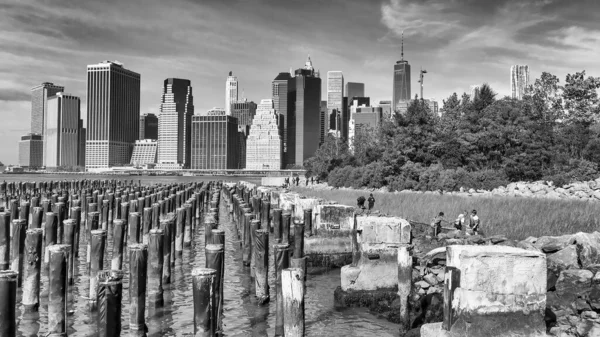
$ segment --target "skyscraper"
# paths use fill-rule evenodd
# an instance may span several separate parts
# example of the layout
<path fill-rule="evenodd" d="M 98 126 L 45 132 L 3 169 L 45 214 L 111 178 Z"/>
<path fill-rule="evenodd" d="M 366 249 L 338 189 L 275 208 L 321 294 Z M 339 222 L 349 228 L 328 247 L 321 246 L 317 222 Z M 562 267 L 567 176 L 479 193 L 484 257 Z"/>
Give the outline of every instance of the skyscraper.
<path fill-rule="evenodd" d="M 169 78 L 164 81 L 159 120 L 158 131 L 158 143 L 157 168 L 168 169 L 184 168 L 189 167 L 190 155 L 191 127 L 192 117 L 194 113 L 193 97 L 191 84 L 190 80 L 173 78 Z"/>
<path fill-rule="evenodd" d="M 407 101 L 411 100 L 411 69 L 409 64 L 407 60 L 404 60 L 403 45 L 403 34 L 402 36 L 401 60 L 397 61 L 394 67 L 393 92 L 392 106 L 392 110 L 395 111 L 397 107 L 399 101 Z"/>
<path fill-rule="evenodd" d="M 43 135 L 45 127 L 44 121 L 47 103 L 47 99 L 52 96 L 59 92 L 64 92 L 64 87 L 55 85 L 49 82 L 45 82 L 31 89 L 31 99 L 32 103 L 31 118 L 31 132 L 34 133 Z"/>
<path fill-rule="evenodd" d="M 365 88 L 364 83 L 352 82 L 347 82 L 346 84 L 345 97 L 346 97 L 351 101 L 353 97 L 365 97 Z"/>
<path fill-rule="evenodd" d="M 288 106 L 290 99 L 289 83 L 292 77 L 290 72 L 280 72 L 272 83 L 272 96 L 275 110 L 278 114 L 280 127 L 282 131 L 283 151 L 283 155 L 284 167 L 286 166 L 285 161 L 287 157 L 288 149 L 287 142 L 288 144 Z"/>
<path fill-rule="evenodd" d="M 225 115 L 224 110 L 221 114 L 203 115 L 197 115 L 193 116 L 192 121 L 191 160 L 190 169 L 212 169 L 216 170 L 225 169 L 237 169 L 239 166 L 239 155 L 238 124 L 234 117 Z"/>
<path fill-rule="evenodd" d="M 19 165 L 22 167 L 26 167 L 31 169 L 40 168 L 43 164 L 43 148 L 44 144 L 42 135 L 38 134 L 28 133 L 30 134 L 22 136 L 19 142 Z"/>
<path fill-rule="evenodd" d="M 148 139 L 158 140 L 158 118 L 155 114 L 147 113 L 140 115 L 140 121 L 139 140 Z"/>
<path fill-rule="evenodd" d="M 526 92 L 529 82 L 529 67 L 526 65 L 523 66 L 519 65 L 512 65 L 511 68 L 511 98 L 521 100 Z"/>
<path fill-rule="evenodd" d="M 70 167 L 74 167 L 78 165 L 79 161 L 78 155 L 79 151 L 80 111 L 80 101 L 79 97 L 59 92 L 54 96 L 49 98 L 47 102 L 47 108 L 45 120 L 46 128 L 44 134 L 44 165 L 48 168 L 65 166 Z"/>
<path fill-rule="evenodd" d="M 245 100 L 241 101 L 231 104 L 231 115 L 237 119 L 239 125 L 251 125 L 257 109 L 257 104 L 253 102 L 248 102 Z"/>
<path fill-rule="evenodd" d="M 148 164 L 153 164 L 156 162 L 156 158 L 158 145 L 157 141 L 152 139 L 145 139 L 136 141 L 132 155 L 131 164 L 136 166 L 140 166 Z"/>
<path fill-rule="evenodd" d="M 258 107 L 257 112 L 253 120 L 247 140 L 246 155 L 246 169 L 274 169 L 279 170 L 281 167 L 282 144 L 280 135 L 277 115 L 274 108 L 272 99 L 262 99 Z"/>
<path fill-rule="evenodd" d="M 140 74 L 124 68 L 120 62 L 105 61 L 101 63 L 87 66 L 87 116 L 86 169 L 107 168 L 113 166 L 129 164 L 134 144 L 139 135 L 140 95 Z"/>
<path fill-rule="evenodd" d="M 351 116 L 349 124 L 349 135 L 348 142 L 351 149 L 353 148 L 354 139 L 356 135 L 361 129 L 366 131 L 370 128 L 375 128 L 380 124 L 383 117 L 383 109 L 380 107 L 371 107 L 365 104 L 359 105 L 355 100 L 351 108 Z"/>
<path fill-rule="evenodd" d="M 321 146 L 324 142 L 328 133 L 328 124 L 329 114 L 327 106 L 327 101 L 321 101 L 320 105 L 319 126 L 320 126 L 319 131 L 319 146 Z"/>
<path fill-rule="evenodd" d="M 470 88 L 471 91 L 470 100 L 473 101 L 477 100 L 479 98 L 480 88 L 481 88 L 480 85 L 471 85 Z"/>
<path fill-rule="evenodd" d="M 85 167 L 85 159 L 86 137 L 86 128 L 83 127 L 83 121 L 81 118 L 79 121 L 79 144 L 78 161 L 77 166 L 81 167 Z"/>
<path fill-rule="evenodd" d="M 312 62 L 309 55 L 304 68 L 295 70 L 295 76 L 288 81 L 288 111 L 287 126 L 288 130 L 287 145 L 287 156 L 285 159 L 286 166 L 302 166 L 305 160 L 313 156 L 319 146 L 319 120 L 321 96 L 321 80 L 312 65 Z"/>
<path fill-rule="evenodd" d="M 327 105 L 329 114 L 337 114 L 341 115 L 343 108 L 343 100 L 344 94 L 343 90 L 344 86 L 344 79 L 343 75 L 341 71 L 327 71 Z M 340 123 L 335 123 L 328 126 L 329 129 L 333 129 L 337 131 L 341 131 L 341 127 Z M 336 121 L 340 121 L 340 118 L 337 118 Z"/>
<path fill-rule="evenodd" d="M 226 81 L 226 91 L 225 110 L 227 115 L 231 115 L 231 104 L 238 101 L 238 82 L 237 77 L 232 75 L 232 71 L 230 71 L 228 77 Z"/>

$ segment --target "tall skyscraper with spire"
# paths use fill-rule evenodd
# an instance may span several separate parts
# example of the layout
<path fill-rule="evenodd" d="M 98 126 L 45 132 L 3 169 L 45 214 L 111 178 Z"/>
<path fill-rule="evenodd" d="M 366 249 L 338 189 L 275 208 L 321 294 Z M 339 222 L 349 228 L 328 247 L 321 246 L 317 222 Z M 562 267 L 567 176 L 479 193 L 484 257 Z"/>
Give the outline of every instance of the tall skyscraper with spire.
<path fill-rule="evenodd" d="M 158 167 L 166 169 L 177 168 L 189 168 L 191 151 L 190 145 L 191 137 L 191 129 L 192 117 L 194 113 L 193 96 L 192 92 L 191 81 L 186 79 L 169 78 L 164 81 L 163 93 L 161 101 L 158 130 L 158 153 L 157 157 Z"/>
<path fill-rule="evenodd" d="M 403 34 L 402 32 L 401 55 L 401 60 L 397 61 L 394 67 L 393 85 L 393 89 L 392 110 L 395 111 L 399 101 L 406 101 L 411 99 L 411 69 L 410 65 L 407 60 L 404 59 L 403 44 Z"/>
<path fill-rule="evenodd" d="M 226 115 L 231 115 L 231 104 L 238 102 L 238 81 L 236 76 L 233 75 L 231 70 L 228 77 L 226 81 L 226 98 L 225 107 Z"/>
<path fill-rule="evenodd" d="M 511 98 L 521 100 L 526 92 L 529 81 L 529 67 L 526 65 L 523 66 L 519 65 L 512 65 L 511 68 Z"/>
<path fill-rule="evenodd" d="M 135 142 L 139 135 L 140 97 L 140 74 L 127 69 L 119 62 L 106 61 L 101 63 L 87 66 L 87 123 L 86 157 L 85 161 L 86 169 L 104 168 L 129 164 Z"/>

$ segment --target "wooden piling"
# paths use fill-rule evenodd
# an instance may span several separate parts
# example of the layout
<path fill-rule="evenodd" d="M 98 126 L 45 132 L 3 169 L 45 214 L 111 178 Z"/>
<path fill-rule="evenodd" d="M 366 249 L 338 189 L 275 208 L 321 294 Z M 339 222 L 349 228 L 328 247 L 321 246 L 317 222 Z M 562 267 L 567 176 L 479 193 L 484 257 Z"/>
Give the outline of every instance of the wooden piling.
<path fill-rule="evenodd" d="M 149 232 L 152 228 L 152 207 L 145 207 L 143 211 L 142 230 L 142 243 L 144 244 L 148 244 L 149 240 Z"/>
<path fill-rule="evenodd" d="M 282 270 L 282 290 L 284 315 L 284 332 L 286 337 L 304 337 L 305 333 L 304 300 L 305 287 L 304 284 L 304 270 L 297 268 L 290 268 Z"/>
<path fill-rule="evenodd" d="M 175 251 L 178 256 L 183 254 L 184 234 L 185 227 L 186 213 L 185 209 L 180 207 L 176 211 L 176 222 L 175 245 Z"/>
<path fill-rule="evenodd" d="M 99 271 L 96 280 L 98 287 L 97 293 L 94 294 L 94 302 L 98 303 L 98 312 L 97 316 L 98 334 L 101 337 L 121 336 L 122 288 L 123 271 Z"/>
<path fill-rule="evenodd" d="M 192 270 L 193 284 L 194 321 L 194 336 L 199 337 L 212 337 L 216 335 L 217 328 L 216 309 L 216 295 L 217 291 L 216 274 L 216 270 L 205 268 L 196 268 Z"/>
<path fill-rule="evenodd" d="M 412 256 L 411 256 L 407 245 L 401 245 L 398 249 L 398 293 L 400 301 L 400 313 L 399 317 L 400 321 L 400 335 L 407 333 L 411 327 L 409 305 L 409 298 L 412 286 Z"/>
<path fill-rule="evenodd" d="M 283 213 L 282 218 L 282 235 L 281 242 L 284 243 L 290 243 L 290 238 L 291 218 L 291 213 Z"/>
<path fill-rule="evenodd" d="M 269 233 L 268 229 L 260 229 L 255 231 L 255 249 L 254 253 L 255 257 L 255 290 L 258 303 L 262 305 L 268 302 L 270 298 L 268 281 L 269 249 Z"/>
<path fill-rule="evenodd" d="M 10 270 L 0 271 L 0 298 L 3 298 L 0 302 L 0 336 L 9 336 L 11 337 L 16 336 L 16 304 L 17 282 L 17 272 Z"/>
<path fill-rule="evenodd" d="M 122 270 L 123 252 L 124 241 L 125 233 L 125 225 L 123 220 L 119 219 L 115 219 L 113 222 L 113 244 L 111 264 L 111 270 Z"/>
<path fill-rule="evenodd" d="M 23 269 L 24 259 L 24 251 L 26 232 L 26 220 L 22 219 L 17 219 L 12 222 L 13 226 L 11 252 L 12 250 L 11 259 L 11 270 L 18 272 L 17 281 L 17 286 L 21 288 L 22 282 Z"/>
<path fill-rule="evenodd" d="M 242 254 L 243 259 L 243 263 L 246 267 L 251 265 L 251 247 L 252 243 L 251 224 L 253 217 L 253 213 L 245 213 L 243 216 L 243 255 Z"/>
<path fill-rule="evenodd" d="M 0 270 L 8 270 L 10 265 L 10 254 L 11 250 L 10 247 L 11 246 L 10 233 L 11 226 L 10 225 L 10 212 L 0 212 Z"/>
<path fill-rule="evenodd" d="M 275 264 L 276 282 L 276 313 L 275 336 L 284 336 L 284 307 L 282 293 L 282 271 L 289 267 L 289 252 L 290 248 L 289 244 L 285 243 L 283 244 L 277 244 L 273 245 L 275 259 L 274 264 Z"/>
<path fill-rule="evenodd" d="M 45 263 L 49 263 L 49 247 L 57 243 L 57 223 L 58 219 L 56 218 L 56 214 L 53 212 L 46 213 L 45 231 L 44 229 L 45 240 L 44 244 L 45 248 L 44 261 Z"/>
<path fill-rule="evenodd" d="M 150 302 L 157 306 L 163 306 L 163 289 L 162 285 L 163 281 L 163 266 L 164 254 L 163 250 L 164 244 L 164 233 L 162 229 L 155 228 L 149 231 L 149 242 L 148 257 L 149 261 L 148 276 L 148 295 Z"/>
<path fill-rule="evenodd" d="M 261 224 L 259 220 L 252 220 L 250 226 L 250 265 L 251 277 L 254 278 L 255 276 L 256 256 L 255 251 L 256 249 L 255 244 L 257 239 L 256 238 L 256 231 L 260 229 L 261 228 Z"/>
<path fill-rule="evenodd" d="M 206 263 L 206 268 L 213 269 L 216 271 L 215 278 L 216 287 L 215 302 L 215 315 L 217 318 L 217 329 L 219 330 L 221 325 L 220 318 L 220 313 L 222 312 L 223 304 L 223 294 L 224 286 L 223 288 L 224 266 L 224 246 L 222 245 L 210 244 L 205 247 Z"/>
<path fill-rule="evenodd" d="M 130 329 L 134 331 L 144 331 L 146 327 L 145 320 L 145 311 L 146 289 L 147 271 L 148 249 L 147 245 L 143 244 L 136 244 L 129 246 L 129 268 L 130 272 L 129 277 L 129 288 L 130 306 L 129 310 L 130 316 Z"/>
<path fill-rule="evenodd" d="M 103 265 L 106 240 L 107 235 L 106 231 L 101 229 L 91 230 L 91 239 L 90 262 L 89 276 L 90 282 L 89 295 L 91 307 L 93 309 L 95 308 L 97 297 L 96 299 L 98 281 L 97 276 L 99 271 L 103 270 Z"/>
<path fill-rule="evenodd" d="M 160 223 L 163 234 L 163 284 L 169 284 L 171 281 L 171 266 L 170 262 L 171 256 L 170 258 L 171 252 L 171 228 L 169 224 L 169 220 L 162 220 Z"/>
<path fill-rule="evenodd" d="M 68 262 L 71 249 L 70 245 L 64 244 L 57 244 L 49 247 L 50 262 L 49 260 L 48 289 L 48 336 L 67 336 L 67 304 L 68 282 Z"/>
<path fill-rule="evenodd" d="M 127 246 L 140 243 L 140 213 L 136 212 L 130 212 L 129 215 L 129 220 L 127 225 L 128 231 L 128 236 L 127 234 L 128 239 Z"/>
<path fill-rule="evenodd" d="M 74 257 L 76 233 L 75 221 L 71 219 L 63 220 L 64 230 L 64 234 L 63 243 L 69 245 L 70 249 L 67 269 L 68 281 L 69 286 L 74 284 L 74 263 L 75 259 Z"/>
<path fill-rule="evenodd" d="M 185 222 L 183 242 L 183 246 L 186 247 L 190 247 L 193 239 L 193 231 L 192 233 L 194 219 L 193 210 L 193 206 L 191 202 L 192 201 L 185 203 L 184 202 L 185 218 Z"/>
<path fill-rule="evenodd" d="M 26 235 L 25 247 L 27 262 L 23 284 L 23 292 L 22 303 L 26 311 L 38 311 L 40 300 L 40 280 L 42 255 L 43 233 L 43 229 L 39 228 L 35 228 L 27 230 Z"/>

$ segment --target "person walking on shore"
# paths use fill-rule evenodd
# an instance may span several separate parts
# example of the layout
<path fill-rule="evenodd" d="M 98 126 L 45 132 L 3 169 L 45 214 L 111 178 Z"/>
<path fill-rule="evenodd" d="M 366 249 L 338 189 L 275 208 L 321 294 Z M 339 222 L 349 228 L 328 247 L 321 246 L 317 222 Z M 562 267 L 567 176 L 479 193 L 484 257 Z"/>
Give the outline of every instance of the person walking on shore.
<path fill-rule="evenodd" d="M 364 196 L 359 196 L 357 199 L 357 206 L 360 210 L 360 213 L 358 214 L 363 214 L 365 210 L 365 208 L 364 204 L 366 200 Z"/>
<path fill-rule="evenodd" d="M 374 206 L 375 200 L 372 193 L 371 193 L 367 201 L 368 201 L 368 213 L 366 214 L 370 214 Z"/>

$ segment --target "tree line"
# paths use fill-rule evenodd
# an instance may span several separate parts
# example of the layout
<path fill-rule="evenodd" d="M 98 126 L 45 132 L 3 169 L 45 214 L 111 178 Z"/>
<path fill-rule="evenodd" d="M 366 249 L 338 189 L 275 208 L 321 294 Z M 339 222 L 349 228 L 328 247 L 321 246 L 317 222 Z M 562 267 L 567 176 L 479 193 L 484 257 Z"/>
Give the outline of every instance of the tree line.
<path fill-rule="evenodd" d="M 567 75 L 563 85 L 556 76 L 545 72 L 528 87 L 522 101 L 506 97 L 500 98 L 488 84 L 483 84 L 476 98 L 463 94 L 460 98 L 455 92 L 444 100 L 441 117 L 434 114 L 423 101 L 415 97 L 404 114 L 396 112 L 375 128 L 361 128 L 354 137 L 352 150 L 346 140 L 329 136 L 313 157 L 304 162 L 307 173 L 326 181 L 333 186 L 380 188 L 386 186 L 391 190 L 457 190 L 461 188 L 490 189 L 517 181 L 551 180 L 558 187 L 573 181 L 593 180 L 599 176 L 600 154 L 600 105 L 597 91 L 600 86 L 600 77 L 587 76 L 584 71 Z"/>

